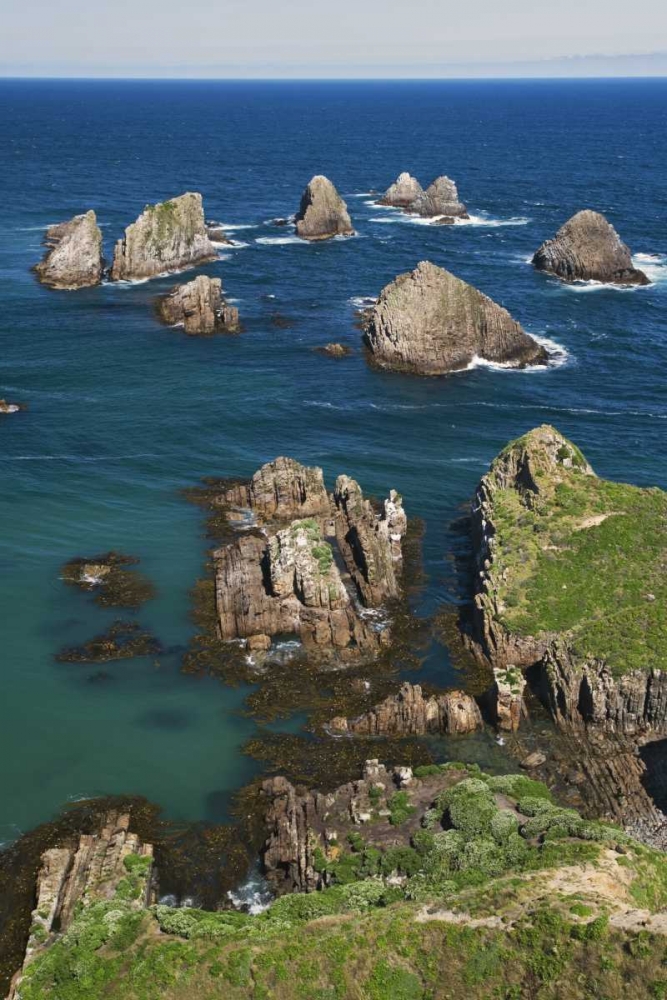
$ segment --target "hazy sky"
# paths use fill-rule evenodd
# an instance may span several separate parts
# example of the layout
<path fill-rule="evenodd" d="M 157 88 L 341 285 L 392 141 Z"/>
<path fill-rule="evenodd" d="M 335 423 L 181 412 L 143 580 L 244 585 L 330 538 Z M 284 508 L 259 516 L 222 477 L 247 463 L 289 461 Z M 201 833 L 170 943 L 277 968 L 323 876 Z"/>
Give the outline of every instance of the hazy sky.
<path fill-rule="evenodd" d="M 509 0 L 335 0 L 121 0 L 93 3 L 88 0 L 0 0 L 0 71 L 1 75 L 166 76 L 435 76 L 455 72 L 488 72 L 490 64 L 521 63 L 520 73 L 536 62 L 579 56 L 616 56 L 667 53 L 667 3 L 663 0 L 642 0 L 641 4 L 618 0 Z M 665 59 L 646 60 L 646 71 L 655 72 L 656 64 L 665 67 Z M 587 69 L 578 60 L 561 71 Z M 614 69 L 614 60 L 600 63 Z"/>

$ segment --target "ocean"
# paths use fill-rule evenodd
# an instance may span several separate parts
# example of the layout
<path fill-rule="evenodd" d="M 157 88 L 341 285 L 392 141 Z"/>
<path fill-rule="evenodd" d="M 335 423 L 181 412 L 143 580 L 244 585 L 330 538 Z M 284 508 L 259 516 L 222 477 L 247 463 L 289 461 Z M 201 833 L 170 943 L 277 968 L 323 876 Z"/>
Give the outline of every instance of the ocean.
<path fill-rule="evenodd" d="M 201 513 L 180 494 L 204 476 L 246 476 L 280 453 L 323 466 L 328 483 L 345 471 L 378 497 L 396 487 L 409 515 L 423 517 L 425 586 L 416 599 L 416 612 L 425 616 L 465 598 L 450 559 L 459 519 L 488 464 L 506 442 L 542 422 L 552 423 L 580 446 L 599 475 L 667 488 L 667 80 L 345 83 L 46 81 L 0 81 L 1 229 L 0 397 L 27 403 L 27 411 L 1 418 L 0 556 L 1 662 L 0 842 L 7 841 L 81 797 L 112 793 L 145 794 L 172 819 L 223 821 L 233 793 L 256 773 L 258 764 L 241 751 L 259 727 L 242 709 L 247 690 L 179 672 L 192 627 L 188 594 L 200 573 L 207 546 Z M 239 337 L 189 338 L 156 322 L 152 301 L 183 276 L 58 293 L 39 286 L 29 268 L 41 258 L 43 228 L 93 207 L 104 234 L 106 252 L 146 205 L 187 191 L 201 191 L 207 216 L 224 223 L 236 244 L 200 270 L 220 277 L 246 328 Z M 527 331 L 558 346 L 549 369 L 514 371 L 482 366 L 447 377 L 429 379 L 372 370 L 364 359 L 354 310 L 395 276 L 425 259 L 446 267 L 506 306 Z M 58 575 L 66 559 L 113 549 L 137 556 L 159 594 L 136 615 L 169 650 L 163 657 L 123 661 L 98 667 L 55 662 L 57 650 L 96 636 L 118 615 L 63 584 Z M 532 270 L 529 257 L 576 210 L 587 207 L 606 213 L 654 282 L 647 288 L 567 287 Z M 432 227 L 373 204 L 372 191 L 382 191 L 405 169 L 425 184 L 443 172 L 454 178 L 472 217 L 466 225 Z M 271 221 L 295 213 L 303 187 L 316 172 L 328 175 L 346 200 L 358 235 L 317 245 L 305 244 Z M 425 666 L 426 676 L 444 686 L 462 682 L 444 647 L 437 647 Z M 356 353 L 339 361 L 313 350 L 330 341 L 344 342 Z M 281 725 L 298 730 L 298 717 Z"/>

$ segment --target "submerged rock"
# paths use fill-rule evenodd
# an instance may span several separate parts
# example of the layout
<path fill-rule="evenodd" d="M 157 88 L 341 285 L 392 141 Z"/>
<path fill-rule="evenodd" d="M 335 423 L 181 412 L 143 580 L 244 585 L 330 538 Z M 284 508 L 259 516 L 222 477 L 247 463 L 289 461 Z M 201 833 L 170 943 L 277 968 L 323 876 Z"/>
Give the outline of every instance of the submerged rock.
<path fill-rule="evenodd" d="M 525 332 L 504 308 L 473 287 L 444 269 L 422 261 L 414 271 L 400 275 L 384 288 L 366 320 L 365 341 L 374 362 L 382 367 L 425 375 L 436 375 L 464 369 L 477 358 L 513 367 L 548 363 L 548 355 L 544 348 Z"/>
<path fill-rule="evenodd" d="M 337 717 L 330 721 L 328 728 L 331 732 L 365 736 L 399 736 L 437 734 L 466 734 L 481 729 L 483 725 L 481 713 L 474 699 L 462 691 L 452 691 L 425 697 L 420 686 L 404 683 L 396 695 L 391 695 L 371 710 L 353 719 Z"/>
<path fill-rule="evenodd" d="M 535 254 L 532 261 L 536 269 L 552 273 L 561 279 L 568 282 L 589 280 L 626 285 L 650 285 L 649 278 L 640 270 L 633 266 L 630 250 L 622 241 L 614 228 L 602 214 L 589 210 L 584 210 L 577 213 L 561 227 L 554 238 L 546 241 Z"/>
<path fill-rule="evenodd" d="M 424 195 L 424 191 L 419 181 L 407 172 L 402 172 L 397 179 L 387 190 L 383 196 L 379 201 L 379 204 L 395 207 L 410 208 L 416 200 Z"/>
<path fill-rule="evenodd" d="M 353 353 L 352 349 L 348 346 L 340 343 L 328 343 L 322 347 L 316 348 L 317 352 L 325 355 L 331 357 L 339 358 L 348 356 Z"/>
<path fill-rule="evenodd" d="M 61 575 L 64 582 L 87 592 L 95 593 L 97 603 L 103 606 L 136 608 L 155 595 L 155 589 L 149 580 L 131 568 L 139 563 L 140 559 L 113 552 L 90 558 L 75 558 L 64 565 Z"/>
<path fill-rule="evenodd" d="M 182 324 L 186 333 L 190 335 L 208 335 L 218 332 L 236 333 L 239 329 L 239 310 L 228 304 L 223 297 L 221 279 L 201 275 L 184 285 L 175 286 L 170 293 L 158 300 L 158 312 L 162 321 L 170 325 Z"/>
<path fill-rule="evenodd" d="M 151 278 L 163 273 L 195 266 L 217 258 L 217 252 L 207 235 L 201 194 L 188 192 L 173 199 L 153 205 L 148 205 L 136 221 L 126 228 L 124 237 L 116 243 L 110 277 L 114 280 L 127 280 Z"/>
<path fill-rule="evenodd" d="M 459 199 L 456 183 L 446 176 L 440 176 L 420 195 L 416 198 L 410 207 L 411 210 L 425 217 L 445 217 L 446 219 L 469 218 L 466 207 Z"/>
<path fill-rule="evenodd" d="M 95 285 L 101 282 L 103 270 L 102 247 L 102 235 L 97 222 L 95 212 L 91 210 L 84 214 L 76 216 L 67 222 L 51 226 L 46 230 L 45 242 L 49 248 L 41 262 L 36 265 L 34 269 L 41 283 L 56 289 L 71 290 Z"/>
<path fill-rule="evenodd" d="M 213 221 L 207 220 L 205 222 L 206 235 L 211 242 L 216 244 L 233 245 L 233 241 L 228 237 L 222 224 Z"/>
<path fill-rule="evenodd" d="M 98 663 L 160 654 L 162 650 L 161 644 L 150 632 L 146 631 L 136 622 L 115 621 L 105 632 L 80 646 L 63 649 L 55 658 L 60 662 L 83 663 Z"/>
<path fill-rule="evenodd" d="M 322 175 L 316 175 L 308 184 L 302 196 L 299 210 L 296 216 L 296 232 L 299 237 L 313 241 L 327 239 L 337 235 L 351 235 L 355 232 L 345 203 L 330 180 Z"/>

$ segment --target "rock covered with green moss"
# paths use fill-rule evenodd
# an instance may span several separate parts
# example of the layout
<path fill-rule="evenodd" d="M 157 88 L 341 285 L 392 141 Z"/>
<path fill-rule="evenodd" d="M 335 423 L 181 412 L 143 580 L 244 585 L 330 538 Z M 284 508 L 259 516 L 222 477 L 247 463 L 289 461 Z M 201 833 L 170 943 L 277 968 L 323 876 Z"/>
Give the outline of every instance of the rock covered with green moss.
<path fill-rule="evenodd" d="M 187 192 L 165 202 L 147 206 L 137 220 L 126 228 L 124 237 L 116 243 L 110 276 L 112 280 L 134 280 L 150 278 L 169 272 L 192 267 L 205 262 L 217 259 L 217 252 L 207 234 L 201 193 Z"/>
<path fill-rule="evenodd" d="M 401 274 L 383 289 L 377 301 L 365 318 L 365 340 L 372 362 L 383 368 L 425 375 L 438 375 L 462 370 L 481 359 L 517 368 L 548 363 L 547 351 L 524 331 L 505 309 L 478 290 L 444 269 L 429 262 L 421 262 L 413 272 Z"/>
<path fill-rule="evenodd" d="M 66 222 L 47 227 L 44 241 L 48 248 L 44 258 L 34 269 L 40 282 L 55 289 L 71 290 L 95 285 L 101 283 L 103 270 L 102 247 L 102 236 L 94 211 L 90 210 L 84 214 L 79 215 Z"/>
<path fill-rule="evenodd" d="M 618 733 L 661 732 L 667 730 L 667 587 L 664 569 L 667 552 L 667 494 L 658 489 L 644 489 L 598 478 L 578 448 L 552 427 L 543 425 L 511 443 L 500 453 L 479 485 L 473 506 L 473 529 L 478 569 L 475 605 L 475 647 L 496 667 L 539 665 L 546 697 L 558 722 L 591 724 Z"/>

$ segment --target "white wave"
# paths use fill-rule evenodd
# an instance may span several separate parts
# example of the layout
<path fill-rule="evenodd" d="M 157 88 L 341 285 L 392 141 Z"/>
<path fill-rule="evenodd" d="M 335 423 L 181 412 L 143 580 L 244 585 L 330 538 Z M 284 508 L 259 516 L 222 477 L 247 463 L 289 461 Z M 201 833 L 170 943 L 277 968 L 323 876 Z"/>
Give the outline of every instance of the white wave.
<path fill-rule="evenodd" d="M 633 256 L 633 264 L 645 273 L 652 283 L 657 284 L 667 281 L 667 255 L 659 254 L 638 253 Z"/>
<path fill-rule="evenodd" d="M 87 463 L 115 461 L 139 458 L 153 458 L 157 457 L 157 453 L 136 453 L 138 454 L 115 455 L 85 456 L 64 454 L 30 455 L 3 455 L 3 461 L 69 461 L 77 463 Z"/>
<path fill-rule="evenodd" d="M 235 891 L 228 891 L 227 895 L 235 909 L 245 912 L 251 915 L 257 915 L 268 908 L 273 898 L 267 883 L 258 875 L 253 875 Z"/>
<path fill-rule="evenodd" d="M 585 415 L 598 415 L 604 417 L 636 417 L 650 419 L 667 420 L 667 412 L 659 412 L 635 410 L 608 410 L 596 408 L 572 407 L 562 407 L 544 404 L 520 403 L 501 403 L 479 400 L 472 402 L 449 403 L 445 402 L 433 402 L 418 404 L 393 403 L 389 402 L 379 403 L 368 400 L 359 400 L 342 405 L 320 400 L 305 400 L 304 405 L 316 408 L 322 408 L 340 411 L 365 410 L 375 410 L 384 412 L 442 409 L 454 411 L 464 407 L 484 407 L 500 410 L 511 410 L 542 411 L 556 414 Z M 542 366 L 538 370 L 546 370 Z"/>
<path fill-rule="evenodd" d="M 253 229 L 257 228 L 257 224 L 240 224 L 216 223 L 216 225 L 226 231 L 232 232 L 238 230 L 244 230 Z"/>
<path fill-rule="evenodd" d="M 483 213 L 479 215 L 472 215 L 468 218 L 455 218 L 453 226 L 468 226 L 492 228 L 511 226 L 523 226 L 529 224 L 531 220 L 524 216 L 519 216 L 502 219 L 492 217 Z M 440 226 L 440 220 L 446 216 L 424 217 L 405 213 L 400 209 L 395 209 L 395 214 L 371 219 L 372 222 L 384 224 L 399 223 L 406 223 L 421 226 Z M 388 206 L 374 206 L 386 209 Z"/>
<path fill-rule="evenodd" d="M 369 198 L 373 196 L 373 192 L 368 191 L 366 192 L 347 194 L 343 197 L 350 198 Z"/>
<path fill-rule="evenodd" d="M 288 235 L 290 236 L 272 237 L 260 237 L 255 240 L 255 243 L 263 245 L 308 245 L 308 241 L 302 239 L 295 235 Z"/>
<path fill-rule="evenodd" d="M 472 370 L 481 367 L 493 370 L 513 371 L 523 373 L 530 373 L 546 371 L 551 368 L 561 367 L 568 362 L 570 356 L 566 348 L 550 338 L 531 334 L 532 339 L 545 348 L 550 356 L 547 364 L 533 365 L 518 367 L 506 362 L 493 362 L 475 355 L 472 360 L 462 371 Z"/>
<path fill-rule="evenodd" d="M 470 215 L 469 219 L 456 218 L 454 225 L 459 226 L 501 227 L 510 226 L 523 226 L 530 223 L 530 218 L 522 216 L 511 217 L 507 219 L 500 219 L 489 216 L 485 213 L 478 215 Z"/>
<path fill-rule="evenodd" d="M 580 293 L 588 293 L 603 290 L 610 290 L 618 292 L 633 292 L 643 287 L 645 288 L 649 286 L 631 285 L 624 285 L 615 283 L 598 281 L 599 280 L 591 280 L 571 282 L 560 281 L 561 286 L 571 292 Z"/>
<path fill-rule="evenodd" d="M 10 414 L 14 413 L 19 412 L 20 408 L 17 404 L 7 404 L 7 408 L 2 411 L 2 414 Z"/>
<path fill-rule="evenodd" d="M 349 303 L 357 309 L 366 309 L 375 304 L 377 300 L 377 296 L 356 296 L 349 299 Z"/>

